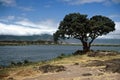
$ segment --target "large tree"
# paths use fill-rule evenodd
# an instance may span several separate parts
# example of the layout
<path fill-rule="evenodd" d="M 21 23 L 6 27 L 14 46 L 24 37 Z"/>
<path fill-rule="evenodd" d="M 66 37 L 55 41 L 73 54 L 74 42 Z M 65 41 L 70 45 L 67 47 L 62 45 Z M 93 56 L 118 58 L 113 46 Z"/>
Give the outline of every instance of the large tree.
<path fill-rule="evenodd" d="M 88 17 L 87 19 L 87 15 L 82 14 L 78 13 L 71 13 L 67 15 L 66 15 L 62 21 L 60 23 L 58 29 L 54 34 L 54 38 L 55 42 L 57 41 L 61 38 L 65 39 L 66 38 L 74 38 L 79 39 L 82 43 L 83 47 L 83 51 L 89 51 L 91 46 L 91 43 L 99 36 L 105 35 L 110 32 L 115 30 L 115 24 L 112 20 L 107 17 L 99 15 L 93 16 L 93 17 L 89 19 Z"/>

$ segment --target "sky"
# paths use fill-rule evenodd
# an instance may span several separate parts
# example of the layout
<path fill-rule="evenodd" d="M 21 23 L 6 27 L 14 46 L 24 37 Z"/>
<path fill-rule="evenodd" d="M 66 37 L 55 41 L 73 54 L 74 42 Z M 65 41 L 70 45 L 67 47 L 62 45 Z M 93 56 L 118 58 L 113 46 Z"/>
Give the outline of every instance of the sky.
<path fill-rule="evenodd" d="M 116 30 L 115 31 L 108 34 L 109 35 L 101 36 L 101 38 L 119 38 L 120 40 L 120 0 L 0 0 L 0 35 L 16 35 L 20 36 L 32 35 L 49 34 L 53 34 L 57 29 L 59 25 L 60 21 L 62 21 L 65 15 L 71 13 L 78 12 L 81 14 L 87 14 L 89 19 L 90 18 L 93 16 L 98 15 L 108 16 L 106 17 L 108 17 L 114 21 L 116 25 L 115 26 Z"/>

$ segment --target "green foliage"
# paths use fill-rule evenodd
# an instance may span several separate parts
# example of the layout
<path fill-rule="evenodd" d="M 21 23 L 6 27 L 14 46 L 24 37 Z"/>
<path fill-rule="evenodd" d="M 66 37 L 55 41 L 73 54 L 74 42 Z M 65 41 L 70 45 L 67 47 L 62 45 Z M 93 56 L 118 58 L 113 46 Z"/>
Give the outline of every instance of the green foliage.
<path fill-rule="evenodd" d="M 97 34 L 95 35 L 98 36 L 109 33 L 110 32 L 115 30 L 115 26 L 114 22 L 110 19 L 106 17 L 98 15 L 99 16 L 94 16 L 91 18 L 90 19 L 90 25 L 93 27 L 90 27 L 91 31 L 91 33 Z M 92 33 L 92 31 L 93 31 L 93 32 Z"/>

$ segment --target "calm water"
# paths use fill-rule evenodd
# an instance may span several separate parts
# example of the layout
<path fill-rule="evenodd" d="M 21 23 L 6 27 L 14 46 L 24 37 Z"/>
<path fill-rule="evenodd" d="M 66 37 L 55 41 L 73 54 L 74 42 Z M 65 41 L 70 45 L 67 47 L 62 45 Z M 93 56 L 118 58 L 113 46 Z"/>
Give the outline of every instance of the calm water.
<path fill-rule="evenodd" d="M 29 46 L 0 46 L 0 65 L 6 65 L 10 64 L 11 61 L 16 61 L 14 62 L 22 61 L 26 59 L 30 61 L 35 61 L 48 60 L 56 57 L 60 55 L 61 53 L 70 54 L 74 52 L 79 49 L 82 49 L 82 46 L 71 46 L 67 45 L 69 46 L 57 45 L 31 45 Z M 96 50 L 112 50 L 119 51 L 120 53 L 120 47 L 112 47 L 98 46 L 95 46 L 91 47 L 91 49 Z"/>

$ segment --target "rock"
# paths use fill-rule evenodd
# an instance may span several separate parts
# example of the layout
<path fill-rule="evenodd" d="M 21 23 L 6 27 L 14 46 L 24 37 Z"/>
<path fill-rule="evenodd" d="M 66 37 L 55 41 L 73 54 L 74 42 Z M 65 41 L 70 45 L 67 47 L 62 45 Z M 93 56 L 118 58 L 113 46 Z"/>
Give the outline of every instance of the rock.
<path fill-rule="evenodd" d="M 82 74 L 82 76 L 92 76 L 92 74 L 90 73 L 86 73 Z"/>
<path fill-rule="evenodd" d="M 74 63 L 74 65 L 79 65 L 79 63 Z"/>
<path fill-rule="evenodd" d="M 109 71 L 115 73 L 115 72 L 120 73 L 120 59 L 114 59 L 110 60 L 102 61 L 96 60 L 92 61 L 84 66 L 105 66 L 104 70 L 107 71 Z"/>
<path fill-rule="evenodd" d="M 111 63 L 112 64 L 107 64 L 105 69 L 106 71 L 110 71 L 114 73 L 116 72 L 120 73 L 120 65 L 119 64 L 115 64 Z"/>
<path fill-rule="evenodd" d="M 9 77 L 7 80 L 15 80 L 13 77 Z"/>
<path fill-rule="evenodd" d="M 115 56 L 119 54 L 118 52 L 112 51 L 97 51 L 93 52 L 87 55 L 90 57 L 97 57 L 110 56 Z"/>
<path fill-rule="evenodd" d="M 105 66 L 105 62 L 104 61 L 94 60 L 93 61 L 85 65 L 86 66 Z"/>
<path fill-rule="evenodd" d="M 105 69 L 106 71 L 110 71 L 114 73 L 116 73 L 114 72 L 120 73 L 120 59 L 113 59 L 112 61 L 108 61 L 108 63 L 106 65 Z"/>
<path fill-rule="evenodd" d="M 63 66 L 57 66 L 49 65 L 46 65 L 39 67 L 39 70 L 43 72 L 44 73 L 52 72 L 56 72 L 65 71 L 65 67 Z"/>

